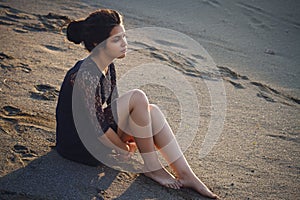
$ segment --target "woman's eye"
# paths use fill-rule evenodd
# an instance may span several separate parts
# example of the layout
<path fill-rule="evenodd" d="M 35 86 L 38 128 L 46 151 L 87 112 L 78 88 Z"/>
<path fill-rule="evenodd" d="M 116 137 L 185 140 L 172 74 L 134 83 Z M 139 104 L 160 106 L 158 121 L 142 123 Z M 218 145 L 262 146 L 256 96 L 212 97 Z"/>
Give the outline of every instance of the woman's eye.
<path fill-rule="evenodd" d="M 112 41 L 115 42 L 117 42 L 121 40 L 122 39 L 126 39 L 127 36 L 125 34 L 121 36 L 118 36 L 114 37 Z"/>
<path fill-rule="evenodd" d="M 114 42 L 118 42 L 120 39 L 119 35 L 117 38 L 116 36 L 113 40 Z"/>

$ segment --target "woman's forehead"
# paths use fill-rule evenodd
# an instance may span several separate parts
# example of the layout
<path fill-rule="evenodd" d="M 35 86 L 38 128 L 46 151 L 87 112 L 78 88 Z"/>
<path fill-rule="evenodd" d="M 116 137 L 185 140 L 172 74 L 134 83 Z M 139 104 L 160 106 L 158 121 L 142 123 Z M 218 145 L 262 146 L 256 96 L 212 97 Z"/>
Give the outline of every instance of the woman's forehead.
<path fill-rule="evenodd" d="M 111 36 L 117 35 L 125 32 L 124 26 L 122 25 L 118 25 L 116 26 L 111 30 L 110 35 Z"/>

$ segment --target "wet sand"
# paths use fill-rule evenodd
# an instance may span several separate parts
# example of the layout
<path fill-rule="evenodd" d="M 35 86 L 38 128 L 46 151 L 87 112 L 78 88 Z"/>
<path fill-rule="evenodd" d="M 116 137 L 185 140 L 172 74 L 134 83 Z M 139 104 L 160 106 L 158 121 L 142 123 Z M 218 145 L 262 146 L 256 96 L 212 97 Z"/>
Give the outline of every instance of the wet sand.
<path fill-rule="evenodd" d="M 167 45 L 161 41 L 152 41 L 142 37 L 143 43 L 132 43 L 131 51 L 125 59 L 116 61 L 119 80 L 127 72 L 144 63 L 158 63 L 168 66 L 178 72 L 193 86 L 199 105 L 199 116 L 194 116 L 195 120 L 199 119 L 199 126 L 185 154 L 196 174 L 215 192 L 224 199 L 296 199 L 300 197 L 299 188 L 299 139 L 300 99 L 296 79 L 299 74 L 293 65 L 299 64 L 298 56 L 288 55 L 262 44 L 260 56 L 256 57 L 257 49 L 246 43 L 242 43 L 243 37 L 228 42 L 225 35 L 230 35 L 232 29 L 224 30 L 223 34 L 217 31 L 203 34 L 196 28 L 189 30 L 187 22 L 190 16 L 186 14 L 176 23 L 160 12 L 156 4 L 147 4 L 148 8 L 142 16 L 141 11 L 144 5 L 131 1 L 123 5 L 105 1 L 101 4 L 96 2 L 88 3 L 77 1 L 41 1 L 37 4 L 31 1 L 0 1 L 0 38 L 1 42 L 0 59 L 1 66 L 0 71 L 0 141 L 2 145 L 0 153 L 0 199 L 190 199 L 206 199 L 187 189 L 177 191 L 160 186 L 142 175 L 134 173 L 118 171 L 105 166 L 89 167 L 63 159 L 55 151 L 55 109 L 60 86 L 66 71 L 74 65 L 76 61 L 88 55 L 82 46 L 69 43 L 65 38 L 65 26 L 70 20 L 85 16 L 97 7 L 106 7 L 118 9 L 125 15 L 125 26 L 129 29 L 151 26 L 165 27 L 182 32 L 195 39 L 206 47 L 216 64 L 216 69 L 210 70 L 195 68 L 193 63 L 199 56 L 190 57 L 184 54 L 173 54 L 154 45 Z M 191 10 L 197 6 L 208 5 L 207 12 L 215 12 L 224 17 L 224 21 L 230 24 L 232 19 L 242 13 L 251 14 L 251 25 L 258 31 L 268 34 L 272 33 L 272 25 L 270 31 L 262 22 L 275 16 L 278 23 L 290 25 L 291 40 L 295 40 L 294 33 L 299 33 L 299 25 L 292 16 L 282 19 L 283 13 L 273 14 L 263 5 L 237 4 L 249 11 L 234 9 L 231 4 L 222 4 L 217 1 L 204 1 L 200 4 L 186 4 Z M 223 94 L 226 98 L 226 116 L 221 133 L 211 151 L 205 156 L 200 156 L 213 114 L 212 98 L 207 84 L 214 82 L 216 78 L 222 80 L 225 90 Z M 158 104 L 165 113 L 170 124 L 176 134 L 181 120 L 180 99 L 169 89 L 152 83 L 141 87 L 149 97 L 150 102 Z M 286 67 L 286 71 L 282 73 L 283 78 L 276 82 L 276 76 L 265 79 L 268 74 L 257 70 L 266 66 L 270 66 L 278 61 Z M 250 56 L 254 57 L 253 65 L 263 64 L 253 72 L 249 71 Z M 166 43 L 174 48 L 179 48 L 175 39 L 168 38 L 172 42 Z M 178 1 L 169 8 L 174 10 L 182 4 Z M 219 12 L 222 6 L 224 10 L 231 11 L 223 15 Z M 293 83 L 281 84 L 289 78 Z M 298 50 L 291 46 L 289 52 Z M 243 57 L 247 58 L 245 62 L 239 62 Z M 155 14 L 156 18 L 152 17 L 148 12 Z M 249 51 L 244 51 L 247 44 Z M 255 34 L 250 37 L 261 37 Z"/>

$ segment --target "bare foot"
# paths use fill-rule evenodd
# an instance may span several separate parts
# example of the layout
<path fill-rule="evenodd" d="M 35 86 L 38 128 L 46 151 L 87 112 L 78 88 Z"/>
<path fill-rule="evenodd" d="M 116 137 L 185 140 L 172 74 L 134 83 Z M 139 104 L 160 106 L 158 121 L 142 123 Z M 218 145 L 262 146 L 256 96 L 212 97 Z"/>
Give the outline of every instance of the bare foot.
<path fill-rule="evenodd" d="M 215 194 L 209 190 L 205 184 L 195 175 L 190 175 L 185 177 L 179 178 L 179 182 L 183 185 L 183 187 L 191 188 L 193 189 L 200 194 L 207 197 L 214 199 L 219 199 L 219 197 Z"/>
<path fill-rule="evenodd" d="M 154 171 L 146 172 L 145 171 L 144 175 L 152 179 L 162 185 L 173 189 L 180 189 L 181 186 L 182 188 L 182 184 L 171 174 L 164 168 Z"/>

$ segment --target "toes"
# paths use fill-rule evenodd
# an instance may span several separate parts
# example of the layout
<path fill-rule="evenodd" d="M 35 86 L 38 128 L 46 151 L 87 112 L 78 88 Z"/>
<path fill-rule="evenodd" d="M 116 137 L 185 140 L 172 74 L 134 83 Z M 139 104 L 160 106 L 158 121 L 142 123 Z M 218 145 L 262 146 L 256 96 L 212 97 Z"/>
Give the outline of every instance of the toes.
<path fill-rule="evenodd" d="M 175 182 L 177 189 L 179 189 L 184 186 L 177 180 L 176 179 L 176 184 Z"/>
<path fill-rule="evenodd" d="M 179 182 L 180 187 L 186 187 L 184 181 L 179 179 L 177 179 L 178 184 Z"/>
<path fill-rule="evenodd" d="M 165 185 L 166 187 L 178 190 L 179 188 L 180 190 L 180 186 L 175 182 L 174 183 L 170 183 Z"/>
<path fill-rule="evenodd" d="M 174 189 L 172 184 L 165 184 L 166 187 Z"/>
<path fill-rule="evenodd" d="M 179 185 L 176 183 L 174 183 L 174 187 L 176 188 L 173 188 L 177 190 L 180 189 Z"/>
<path fill-rule="evenodd" d="M 179 189 L 178 185 L 175 184 L 177 183 L 168 183 L 163 186 L 165 186 L 169 188 L 175 189 L 175 190 Z"/>
<path fill-rule="evenodd" d="M 183 183 L 178 179 L 176 181 L 177 183 L 180 188 L 184 187 Z"/>

